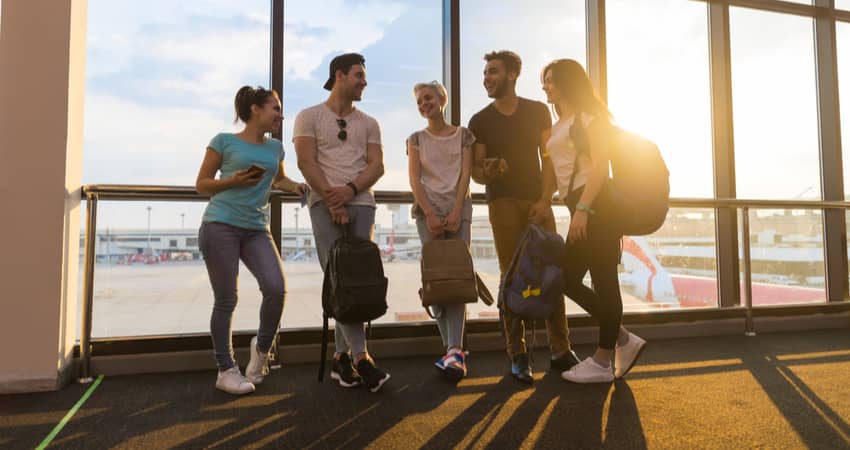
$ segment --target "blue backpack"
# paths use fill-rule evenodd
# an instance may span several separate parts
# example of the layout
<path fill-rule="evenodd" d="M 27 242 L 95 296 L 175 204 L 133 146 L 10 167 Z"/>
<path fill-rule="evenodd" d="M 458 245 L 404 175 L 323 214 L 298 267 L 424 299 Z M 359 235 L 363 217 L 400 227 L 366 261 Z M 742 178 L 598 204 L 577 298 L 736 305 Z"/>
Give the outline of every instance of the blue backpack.
<path fill-rule="evenodd" d="M 544 320 L 550 317 L 559 302 L 563 302 L 563 288 L 562 263 L 565 247 L 564 239 L 556 233 L 546 231 L 538 225 L 529 224 L 520 241 L 500 285 L 499 296 L 499 305 L 526 320 Z"/>

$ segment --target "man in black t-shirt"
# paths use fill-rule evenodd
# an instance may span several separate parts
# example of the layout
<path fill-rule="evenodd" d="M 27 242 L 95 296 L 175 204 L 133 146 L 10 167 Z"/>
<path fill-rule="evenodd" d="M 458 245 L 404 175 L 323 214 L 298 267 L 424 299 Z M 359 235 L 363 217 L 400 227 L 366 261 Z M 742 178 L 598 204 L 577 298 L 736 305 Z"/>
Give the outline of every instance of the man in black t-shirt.
<path fill-rule="evenodd" d="M 552 198 L 556 188 L 556 183 L 551 170 L 541 172 L 541 164 L 552 164 L 544 150 L 551 131 L 551 117 L 547 107 L 542 103 L 516 96 L 516 82 L 521 70 L 521 61 L 518 55 L 508 50 L 485 54 L 484 86 L 493 102 L 470 118 L 469 128 L 477 138 L 474 147 L 475 158 L 471 175 L 476 182 L 485 185 L 490 219 L 501 273 L 507 270 L 519 240 L 529 222 L 539 224 L 549 231 L 556 231 L 551 205 Z M 533 381 L 524 335 L 525 327 L 523 321 L 504 307 L 501 312 L 508 354 L 511 359 L 511 375 L 526 384 Z M 564 303 L 562 302 L 546 323 L 552 357 L 550 367 L 560 371 L 567 370 L 578 362 L 569 341 Z"/>

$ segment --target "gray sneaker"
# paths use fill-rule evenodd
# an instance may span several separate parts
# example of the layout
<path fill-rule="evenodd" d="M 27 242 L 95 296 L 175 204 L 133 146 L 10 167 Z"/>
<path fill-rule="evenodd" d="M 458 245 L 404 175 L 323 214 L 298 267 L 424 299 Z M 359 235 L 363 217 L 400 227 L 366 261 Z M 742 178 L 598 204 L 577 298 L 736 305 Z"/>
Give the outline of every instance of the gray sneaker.
<path fill-rule="evenodd" d="M 245 374 L 246 378 L 255 385 L 262 383 L 264 379 L 269 373 L 269 353 L 261 354 L 257 347 L 257 338 L 255 335 L 250 342 L 249 348 L 250 352 L 250 359 Z"/>
<path fill-rule="evenodd" d="M 243 376 L 238 367 L 234 367 L 224 371 L 219 371 L 215 387 L 230 394 L 238 395 L 247 394 L 255 391 L 255 385 L 249 381 Z"/>

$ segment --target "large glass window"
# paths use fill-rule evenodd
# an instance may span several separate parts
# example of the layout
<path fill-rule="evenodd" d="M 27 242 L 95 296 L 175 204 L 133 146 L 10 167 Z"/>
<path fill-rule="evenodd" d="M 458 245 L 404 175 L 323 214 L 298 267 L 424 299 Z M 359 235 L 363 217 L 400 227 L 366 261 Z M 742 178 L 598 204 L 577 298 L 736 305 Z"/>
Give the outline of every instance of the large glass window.
<path fill-rule="evenodd" d="M 246 0 L 237 4 L 223 1 L 199 0 L 176 2 L 161 0 L 142 2 L 131 0 L 90 0 L 88 6 L 83 183 L 145 184 L 150 185 L 193 185 L 207 144 L 217 132 L 238 130 L 234 123 L 233 98 L 240 85 L 269 85 L 270 8 L 268 0 Z M 137 216 L 143 213 L 143 205 L 127 203 L 99 215 L 100 223 L 115 228 L 131 228 L 138 225 Z M 173 226 L 164 218 L 176 216 L 182 212 L 174 208 L 168 213 L 162 212 L 151 219 L 153 228 Z"/>
<path fill-rule="evenodd" d="M 409 190 L 405 141 L 409 134 L 428 125 L 418 113 L 411 89 L 417 82 L 442 80 L 442 2 L 404 0 L 383 4 L 348 1 L 285 2 L 284 73 L 284 110 L 286 114 L 284 144 L 293 158 L 287 161 L 295 162 L 291 139 L 295 116 L 303 109 L 324 102 L 329 94 L 322 87 L 328 76 L 329 61 L 338 54 L 351 51 L 363 54 L 366 60 L 368 86 L 364 92 L 362 101 L 355 106 L 377 119 L 381 126 L 384 149 L 385 174 L 377 184 L 376 189 Z"/>
<path fill-rule="evenodd" d="M 837 23 L 836 28 L 838 77 L 839 79 L 839 99 L 841 126 L 842 146 L 842 153 L 845 199 L 850 198 L 850 55 L 846 55 L 850 50 L 850 24 L 846 23 Z"/>
<path fill-rule="evenodd" d="M 461 54 L 461 120 L 465 126 L 471 116 L 489 103 L 483 84 L 484 54 L 496 50 L 510 50 L 519 54 L 522 59 L 522 73 L 517 82 L 517 92 L 520 96 L 545 102 L 545 97 L 541 88 L 540 72 L 546 64 L 557 58 L 574 58 L 584 65 L 586 61 L 585 15 L 584 2 L 575 1 L 539 0 L 520 2 L 510 1 L 464 0 L 460 6 Z"/>
<path fill-rule="evenodd" d="M 844 200 L 850 199 L 850 57 L 846 54 L 850 49 L 850 23 L 836 23 L 837 58 L 839 85 L 839 93 L 842 145 L 842 155 L 844 182 Z M 850 224 L 850 210 L 845 213 L 846 223 Z M 850 1 L 846 6 L 850 7 Z"/>
<path fill-rule="evenodd" d="M 126 0 L 91 0 L 88 5 L 87 72 L 85 108 L 84 182 L 156 184 L 192 184 L 208 141 L 216 132 L 234 130 L 232 105 L 236 89 L 245 84 L 269 86 L 269 2 L 265 0 L 249 0 L 235 5 L 228 2 L 208 1 L 173 2 L 164 0 L 145 2 Z"/>
<path fill-rule="evenodd" d="M 753 305 L 758 306 L 826 302 L 825 284 L 822 212 L 815 210 L 752 210 L 750 216 L 751 262 Z"/>
<path fill-rule="evenodd" d="M 541 88 L 540 72 L 546 64 L 557 58 L 571 58 L 586 64 L 586 34 L 584 2 L 566 2 L 551 0 L 536 0 L 524 2 L 504 1 L 464 0 L 460 5 L 461 122 L 465 127 L 473 114 L 485 107 L 490 101 L 483 86 L 484 55 L 495 50 L 512 50 L 522 58 L 522 72 L 517 83 L 517 95 L 545 103 L 545 96 Z M 495 293 L 499 278 L 499 269 L 486 207 L 476 206 L 473 220 L 472 247 L 476 268 Z M 470 308 L 470 317 L 483 318 L 497 318 L 499 314 L 492 308 L 483 309 L 480 304 Z M 565 208 L 556 208 L 555 213 L 559 224 L 569 223 L 569 215 Z M 471 189 L 475 192 L 484 192 L 484 186 L 472 182 Z M 580 311 L 572 307 L 568 312 L 574 313 Z"/>
<path fill-rule="evenodd" d="M 813 22 L 810 18 L 731 7 L 730 14 L 737 195 L 741 198 L 784 199 L 820 199 L 820 184 L 815 73 L 814 65 Z"/>
<path fill-rule="evenodd" d="M 656 0 L 637 2 L 626 0 L 609 0 L 606 4 L 608 63 L 608 102 L 615 120 L 620 126 L 643 135 L 655 141 L 661 150 L 671 174 L 671 195 L 678 197 L 713 197 L 711 115 L 706 8 L 705 4 L 675 0 Z"/>
<path fill-rule="evenodd" d="M 368 85 L 358 108 L 377 119 L 381 127 L 384 152 L 385 173 L 374 189 L 409 191 L 405 142 L 408 135 L 427 126 L 426 121 L 419 114 L 411 91 L 416 83 L 442 79 L 442 2 L 405 0 L 383 5 L 350 1 L 338 2 L 285 2 L 284 75 L 285 146 L 288 150 L 289 173 L 299 179 L 291 139 L 295 116 L 303 109 L 324 102 L 329 94 L 322 87 L 328 76 L 328 62 L 339 53 L 353 51 L 365 55 Z M 415 226 L 410 217 L 410 208 L 381 205 L 376 212 L 375 240 L 385 254 L 385 270 L 389 279 L 390 311 L 378 321 L 385 322 L 416 320 L 423 311 L 417 294 L 419 277 L 418 252 L 419 244 Z M 315 250 L 308 211 L 298 205 L 285 205 L 283 209 L 283 227 L 285 266 L 287 273 L 288 295 L 283 327 L 317 326 L 321 323 L 320 290 L 322 275 Z"/>
<path fill-rule="evenodd" d="M 270 5 L 269 0 L 246 0 L 238 4 L 217 0 L 168 1 L 90 0 L 88 5 L 83 182 L 155 185 L 193 185 L 208 142 L 218 132 L 239 130 L 233 123 L 233 98 L 240 85 L 269 85 Z M 107 202 L 98 209 L 97 258 L 94 289 L 93 336 L 100 337 L 206 331 L 213 296 L 203 263 L 197 253 L 197 231 L 203 209 L 203 203 L 161 202 Z M 244 268 L 240 279 L 246 301 L 256 284 Z M 243 314 L 255 319 L 255 310 L 245 307 L 235 316 L 237 325 Z"/>

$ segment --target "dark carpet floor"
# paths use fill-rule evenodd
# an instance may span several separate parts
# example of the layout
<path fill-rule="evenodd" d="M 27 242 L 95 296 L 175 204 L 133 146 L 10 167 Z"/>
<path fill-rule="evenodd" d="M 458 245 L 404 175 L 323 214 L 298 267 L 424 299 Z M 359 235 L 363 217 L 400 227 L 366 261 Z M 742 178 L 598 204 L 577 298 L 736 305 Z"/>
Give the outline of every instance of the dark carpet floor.
<path fill-rule="evenodd" d="M 470 376 L 455 387 L 443 381 L 432 365 L 434 358 L 385 359 L 379 362 L 393 377 L 376 395 L 363 389 L 346 390 L 328 381 L 316 383 L 316 365 L 287 366 L 272 373 L 254 394 L 237 398 L 213 389 L 215 372 L 107 377 L 54 441 L 50 448 L 546 448 L 850 448 L 850 329 L 734 337 L 682 339 L 650 342 L 640 362 L 626 378 L 610 385 L 572 385 L 548 369 L 547 353 L 538 351 L 536 383 L 528 388 L 507 377 L 507 360 L 501 352 L 470 354 Z M 89 387 L 74 385 L 60 392 L 0 397 L 0 448 L 35 448 Z M 579 347 L 579 355 L 588 355 L 590 347 Z"/>

